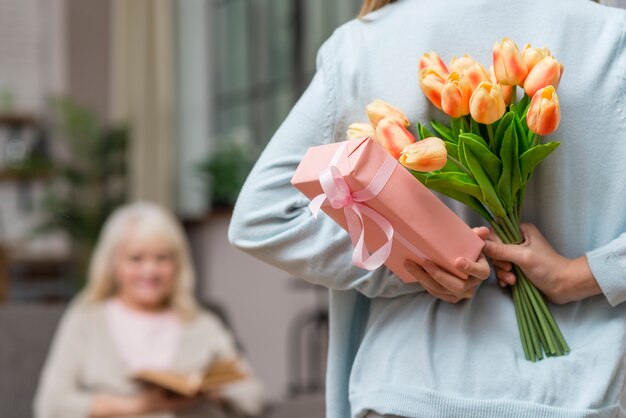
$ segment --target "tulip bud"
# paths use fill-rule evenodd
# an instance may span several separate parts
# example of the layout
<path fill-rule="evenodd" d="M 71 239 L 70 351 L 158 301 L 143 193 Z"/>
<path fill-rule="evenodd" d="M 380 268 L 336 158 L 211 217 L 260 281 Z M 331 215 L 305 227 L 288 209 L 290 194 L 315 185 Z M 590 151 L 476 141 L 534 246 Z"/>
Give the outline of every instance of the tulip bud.
<path fill-rule="evenodd" d="M 421 70 L 420 82 L 420 86 L 424 94 L 437 108 L 442 109 L 441 102 L 441 93 L 443 86 L 446 80 L 440 76 L 438 72 L 430 68 L 425 68 Z"/>
<path fill-rule="evenodd" d="M 406 146 L 402 151 L 399 162 L 404 166 L 415 171 L 428 172 L 438 170 L 444 167 L 447 161 L 447 152 L 445 142 L 439 138 L 435 137 L 430 137 Z"/>
<path fill-rule="evenodd" d="M 512 103 L 513 95 L 513 90 L 517 86 L 507 85 L 500 85 L 503 94 L 504 100 L 506 105 L 510 105 Z M 489 70 L 489 81 L 493 84 L 499 84 L 495 75 L 493 66 L 491 66 Z"/>
<path fill-rule="evenodd" d="M 456 118 L 469 114 L 469 101 L 472 94 L 472 90 L 467 79 L 456 72 L 451 72 L 448 77 L 442 89 L 441 96 L 441 100 L 442 110 L 451 117 Z"/>
<path fill-rule="evenodd" d="M 527 125 L 531 131 L 539 135 L 547 135 L 553 132 L 557 129 L 560 122 L 560 106 L 555 88 L 551 85 L 537 91 L 532 98 L 527 115 Z"/>
<path fill-rule="evenodd" d="M 438 73 L 441 78 L 445 78 L 449 72 L 445 65 L 445 64 L 438 54 L 434 52 L 429 52 L 422 56 L 419 62 L 419 67 L 420 75 L 423 69 L 428 68 L 432 69 Z"/>
<path fill-rule="evenodd" d="M 375 131 L 373 127 L 370 123 L 354 123 L 349 126 L 347 133 L 347 139 L 353 139 L 371 137 L 369 138 L 375 139 Z"/>
<path fill-rule="evenodd" d="M 550 51 L 546 48 L 534 48 L 528 43 L 523 50 L 522 55 L 523 59 L 526 64 L 529 73 L 535 65 L 547 56 L 550 56 Z"/>
<path fill-rule="evenodd" d="M 384 118 L 379 121 L 376 130 L 376 134 L 375 141 L 381 145 L 386 151 L 396 159 L 398 159 L 405 146 L 415 142 L 415 138 L 403 125 L 392 119 Z"/>
<path fill-rule="evenodd" d="M 470 112 L 473 119 L 479 123 L 488 124 L 493 123 L 502 117 L 506 109 L 506 105 L 504 99 L 501 85 L 484 82 L 479 85 L 470 98 Z"/>
<path fill-rule="evenodd" d="M 535 65 L 528 75 L 524 83 L 524 89 L 526 94 L 531 97 L 540 89 L 549 85 L 553 85 L 555 89 L 558 87 L 564 68 L 562 64 L 557 61 L 553 56 L 547 56 Z"/>
<path fill-rule="evenodd" d="M 377 99 L 366 106 L 366 111 L 372 125 L 375 129 L 381 119 L 386 118 L 395 120 L 399 123 L 406 127 L 408 127 L 410 123 L 407 117 L 397 108 L 379 99 Z"/>
<path fill-rule="evenodd" d="M 483 66 L 479 63 L 473 60 L 469 55 L 465 54 L 462 58 L 453 58 L 450 67 L 450 72 L 457 72 L 466 78 L 471 88 L 472 92 L 477 88 L 480 83 L 487 81 L 489 81 L 489 77 Z"/>
<path fill-rule="evenodd" d="M 496 77 L 499 83 L 505 85 L 521 85 L 526 77 L 528 72 L 527 67 L 516 44 L 508 38 L 504 38 L 501 42 L 497 42 L 493 48 L 493 64 Z"/>

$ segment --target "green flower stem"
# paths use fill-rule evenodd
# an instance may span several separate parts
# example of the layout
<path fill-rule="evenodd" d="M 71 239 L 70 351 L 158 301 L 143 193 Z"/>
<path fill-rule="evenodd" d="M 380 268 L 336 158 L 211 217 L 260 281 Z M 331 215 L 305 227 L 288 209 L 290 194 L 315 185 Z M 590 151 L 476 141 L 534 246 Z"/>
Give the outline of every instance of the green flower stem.
<path fill-rule="evenodd" d="M 542 347 L 539 341 L 538 335 L 541 331 L 541 328 L 537 328 L 533 321 L 534 312 L 531 306 L 528 302 L 528 296 L 522 288 L 520 292 L 522 303 L 523 313 L 526 317 L 526 322 L 530 325 L 528 326 L 534 353 L 533 352 L 534 361 L 543 359 Z"/>
<path fill-rule="evenodd" d="M 531 291 L 535 294 L 536 298 L 541 299 L 541 308 L 553 331 L 563 349 L 564 353 L 569 353 L 570 349 L 553 317 L 549 311 L 548 308 L 543 299 L 543 297 L 535 286 L 531 286 Z"/>
<path fill-rule="evenodd" d="M 452 162 L 460 168 L 464 173 L 473 178 L 473 176 L 472 174 L 461 162 L 454 158 L 449 154 L 448 153 L 447 158 L 448 160 Z"/>
<path fill-rule="evenodd" d="M 495 145 L 495 141 L 494 138 L 495 138 L 493 130 L 493 126 L 491 124 L 487 124 L 489 125 L 486 125 L 489 138 L 489 143 L 492 148 L 495 148 L 494 143 Z"/>
<path fill-rule="evenodd" d="M 512 290 L 516 314 L 516 318 L 517 322 L 523 349 L 525 356 L 526 360 L 532 361 L 532 359 L 527 338 L 527 325 L 523 316 L 518 314 L 522 309 L 519 292 L 521 291 L 515 285 Z"/>
<path fill-rule="evenodd" d="M 517 86 L 514 85 L 512 88 L 511 97 L 511 104 L 515 104 L 516 102 L 517 90 Z"/>
<path fill-rule="evenodd" d="M 469 115 L 465 115 L 467 116 L 462 116 L 461 118 L 463 125 L 464 131 L 468 134 L 471 130 Z"/>
<path fill-rule="evenodd" d="M 558 353 L 553 333 L 552 334 L 551 329 L 546 320 L 544 315 L 537 315 L 542 329 L 546 337 L 550 353 L 554 354 Z M 528 288 L 529 284 L 528 280 L 523 274 L 519 274 L 518 278 L 522 287 L 522 291 L 527 291 L 530 295 L 533 292 Z M 534 297 L 530 297 L 531 306 L 538 312 L 542 312 L 538 302 Z M 519 272 L 519 268 L 515 267 L 514 268 Z"/>

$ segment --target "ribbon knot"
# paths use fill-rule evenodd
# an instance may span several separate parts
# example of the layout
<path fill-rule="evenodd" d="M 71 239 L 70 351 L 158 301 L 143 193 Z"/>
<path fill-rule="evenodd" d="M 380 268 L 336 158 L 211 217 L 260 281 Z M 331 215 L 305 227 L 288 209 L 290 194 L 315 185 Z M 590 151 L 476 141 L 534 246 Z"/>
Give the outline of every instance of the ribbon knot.
<path fill-rule="evenodd" d="M 345 142 L 339 149 L 330 165 L 320 173 L 319 178 L 323 193 L 317 196 L 310 202 L 309 207 L 316 219 L 322 207 L 327 201 L 333 209 L 343 209 L 347 222 L 347 228 L 354 247 L 352 258 L 353 264 L 364 269 L 373 270 L 381 266 L 386 261 L 390 254 L 394 235 L 394 229 L 390 222 L 377 212 L 363 203 L 377 196 L 389 179 L 398 164 L 392 157 L 388 156 L 368 186 L 364 190 L 352 192 L 349 186 L 337 167 L 336 162 L 345 150 Z M 386 241 L 378 250 L 370 254 L 365 243 L 365 227 L 364 216 L 368 217 L 382 230 L 386 237 Z"/>

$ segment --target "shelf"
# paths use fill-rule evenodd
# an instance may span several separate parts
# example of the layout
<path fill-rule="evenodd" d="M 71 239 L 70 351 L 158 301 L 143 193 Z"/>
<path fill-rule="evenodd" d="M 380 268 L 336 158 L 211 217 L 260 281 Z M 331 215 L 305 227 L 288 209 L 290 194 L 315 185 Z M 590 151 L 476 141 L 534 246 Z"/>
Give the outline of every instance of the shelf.
<path fill-rule="evenodd" d="M 52 174 L 52 170 L 43 168 L 39 169 L 33 169 L 11 168 L 0 168 L 0 182 L 30 181 L 37 180 L 45 180 L 50 178 Z"/>

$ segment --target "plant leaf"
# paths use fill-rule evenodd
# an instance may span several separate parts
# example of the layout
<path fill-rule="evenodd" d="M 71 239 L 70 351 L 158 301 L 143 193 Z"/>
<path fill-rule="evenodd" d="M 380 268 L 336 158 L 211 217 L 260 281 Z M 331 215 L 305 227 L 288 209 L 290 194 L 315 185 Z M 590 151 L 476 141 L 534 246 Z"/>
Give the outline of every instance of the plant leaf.
<path fill-rule="evenodd" d="M 420 140 L 422 140 L 426 138 L 436 136 L 431 132 L 423 125 L 418 122 L 417 125 L 417 129 Z"/>
<path fill-rule="evenodd" d="M 458 160 L 459 159 L 458 152 L 458 145 L 454 143 L 448 142 L 445 143 L 445 144 L 447 151 L 448 154 L 453 158 Z"/>
<path fill-rule="evenodd" d="M 461 192 L 447 188 L 437 186 L 433 186 L 429 188 L 436 192 L 440 193 L 456 200 L 464 204 L 469 207 L 475 211 L 490 223 L 493 222 L 493 217 L 484 206 L 479 199 Z"/>
<path fill-rule="evenodd" d="M 468 167 L 481 189 L 483 199 L 482 200 L 491 210 L 497 217 L 505 216 L 505 211 L 500 199 L 495 190 L 492 182 L 483 168 L 479 159 L 469 147 L 464 140 L 462 145 L 468 163 Z"/>
<path fill-rule="evenodd" d="M 441 172 L 439 173 L 435 173 L 428 177 L 426 181 L 426 186 L 430 188 L 432 187 L 447 188 L 465 193 L 480 199 L 482 198 L 482 192 L 475 180 L 466 174 L 461 172 Z"/>
<path fill-rule="evenodd" d="M 479 163 L 495 185 L 499 180 L 502 168 L 502 164 L 499 158 L 495 155 L 493 153 L 482 138 L 476 135 L 469 133 L 471 134 L 461 134 L 459 137 L 459 141 L 465 145 L 465 153 L 467 154 L 468 147 L 477 158 Z"/>
<path fill-rule="evenodd" d="M 503 142 L 505 132 L 512 123 L 515 116 L 515 112 L 509 111 L 501 118 L 495 131 L 495 143 L 494 150 L 499 156 L 502 142 Z"/>
<path fill-rule="evenodd" d="M 456 143 L 457 141 L 453 134 L 452 130 L 448 127 L 444 125 L 433 120 L 431 123 L 432 128 L 436 131 L 439 136 L 446 141 Z"/>
<path fill-rule="evenodd" d="M 558 142 L 551 142 L 538 145 L 530 149 L 520 156 L 520 160 L 521 176 L 524 183 L 527 182 L 535 167 L 556 149 L 561 144 Z"/>
<path fill-rule="evenodd" d="M 506 209 L 509 210 L 514 206 L 516 195 L 521 186 L 520 162 L 518 156 L 518 138 L 517 131 L 514 127 L 514 125 L 510 125 L 505 134 L 501 149 L 500 155 L 502 160 L 503 167 L 501 176 L 498 183 L 498 191 Z"/>
<path fill-rule="evenodd" d="M 451 125 L 452 135 L 454 139 L 454 141 L 452 142 L 458 143 L 458 137 L 461 132 L 463 129 L 463 125 L 462 118 L 451 118 Z"/>

